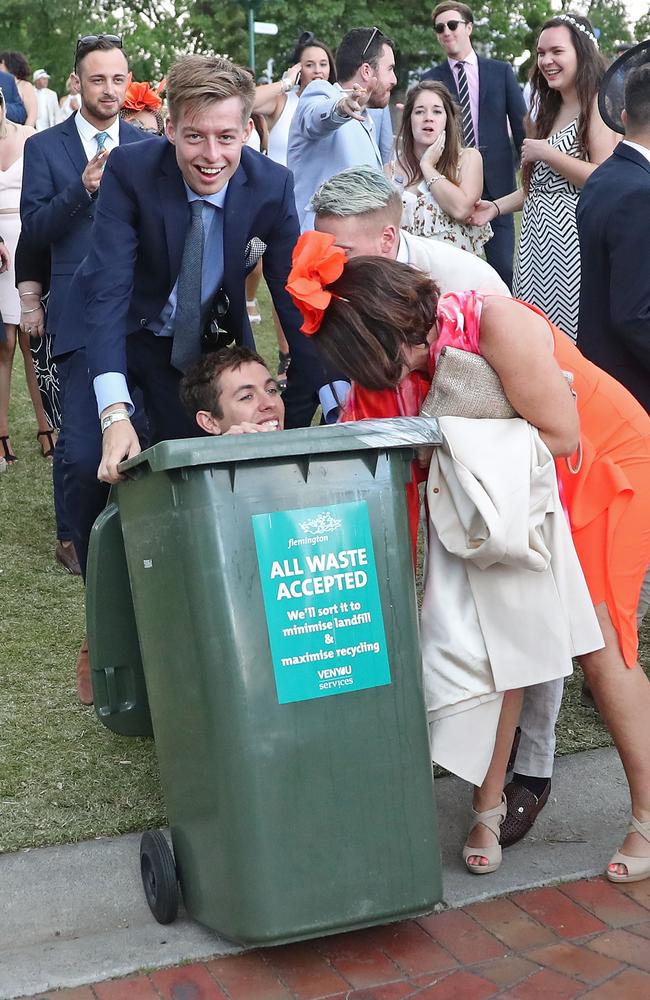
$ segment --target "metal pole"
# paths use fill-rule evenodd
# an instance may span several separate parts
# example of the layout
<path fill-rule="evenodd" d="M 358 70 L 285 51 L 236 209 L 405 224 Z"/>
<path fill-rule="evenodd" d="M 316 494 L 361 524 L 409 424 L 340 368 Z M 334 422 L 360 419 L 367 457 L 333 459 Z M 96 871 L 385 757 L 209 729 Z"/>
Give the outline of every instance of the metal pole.
<path fill-rule="evenodd" d="M 248 0 L 248 21 L 249 43 L 249 63 L 254 75 L 256 75 L 255 54 L 255 23 L 254 0 Z"/>

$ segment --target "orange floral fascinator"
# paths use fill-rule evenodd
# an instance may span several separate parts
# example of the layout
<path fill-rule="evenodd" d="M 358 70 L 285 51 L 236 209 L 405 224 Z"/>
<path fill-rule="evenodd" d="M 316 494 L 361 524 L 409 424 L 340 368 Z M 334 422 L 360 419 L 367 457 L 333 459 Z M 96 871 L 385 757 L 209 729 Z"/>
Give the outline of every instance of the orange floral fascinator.
<path fill-rule="evenodd" d="M 332 235 L 308 230 L 300 236 L 293 251 L 291 268 L 286 287 L 294 303 L 303 315 L 304 321 L 300 331 L 310 336 L 317 332 L 321 325 L 324 313 L 331 301 L 333 293 L 327 290 L 326 286 L 337 280 L 343 272 L 346 261 L 346 255 L 342 249 L 334 245 L 335 240 Z"/>
<path fill-rule="evenodd" d="M 131 111 L 147 111 L 154 112 L 159 110 L 162 104 L 160 96 L 145 82 L 132 82 L 129 86 L 126 93 L 123 109 Z"/>

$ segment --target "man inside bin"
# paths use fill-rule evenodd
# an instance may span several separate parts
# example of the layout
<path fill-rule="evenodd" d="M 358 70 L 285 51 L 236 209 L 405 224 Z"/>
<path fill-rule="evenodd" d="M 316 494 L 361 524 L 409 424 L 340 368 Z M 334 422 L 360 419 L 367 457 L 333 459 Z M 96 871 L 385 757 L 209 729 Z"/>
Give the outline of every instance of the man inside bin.
<path fill-rule="evenodd" d="M 270 373 L 263 358 L 253 350 L 243 346 L 232 346 L 203 356 L 182 378 L 179 389 L 181 402 L 200 428 L 208 435 L 241 434 L 282 430 L 284 426 L 284 406 L 277 381 Z"/>

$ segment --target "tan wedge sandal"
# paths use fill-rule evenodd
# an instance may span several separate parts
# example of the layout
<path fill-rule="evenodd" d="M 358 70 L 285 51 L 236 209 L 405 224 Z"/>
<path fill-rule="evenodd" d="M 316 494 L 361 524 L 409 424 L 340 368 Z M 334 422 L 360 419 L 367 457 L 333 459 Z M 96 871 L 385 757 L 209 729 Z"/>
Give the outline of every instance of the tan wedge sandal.
<path fill-rule="evenodd" d="M 472 847 L 465 844 L 462 854 L 466 866 L 471 873 L 478 874 L 486 874 L 496 871 L 502 863 L 502 849 L 499 842 L 501 825 L 506 815 L 507 809 L 506 795 L 502 795 L 502 801 L 498 807 L 484 812 L 477 812 L 472 808 L 472 822 L 470 828 L 470 834 L 477 825 L 482 824 L 493 834 L 496 839 L 495 845 L 488 847 Z M 471 856 L 478 857 L 485 857 L 488 861 L 488 865 L 470 864 L 468 860 Z"/>
<path fill-rule="evenodd" d="M 623 864 L 627 869 L 627 874 L 623 875 L 607 870 L 606 875 L 611 882 L 618 883 L 628 883 L 640 881 L 650 877 L 650 857 L 638 857 L 626 855 L 617 851 L 611 859 L 610 865 Z M 633 816 L 627 833 L 636 832 L 650 843 L 650 822 L 642 823 Z"/>

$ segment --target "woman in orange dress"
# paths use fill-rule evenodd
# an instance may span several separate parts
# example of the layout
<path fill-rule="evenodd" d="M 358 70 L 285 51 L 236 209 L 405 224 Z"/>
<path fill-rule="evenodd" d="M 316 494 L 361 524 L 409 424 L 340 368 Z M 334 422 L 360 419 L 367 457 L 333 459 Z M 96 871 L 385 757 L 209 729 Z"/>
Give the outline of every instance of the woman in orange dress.
<path fill-rule="evenodd" d="M 650 876 L 650 682 L 638 664 L 636 614 L 641 586 L 650 561 L 650 417 L 624 387 L 584 358 L 575 346 L 534 307 L 513 300 L 470 292 L 439 297 L 436 284 L 406 265 L 383 258 L 358 258 L 348 262 L 326 234 L 306 233 L 299 239 L 287 288 L 305 317 L 304 332 L 314 334 L 320 349 L 354 380 L 344 419 L 418 414 L 441 348 L 447 345 L 482 354 L 496 371 L 513 408 L 539 430 L 540 436 L 556 459 L 558 477 L 565 499 L 575 544 L 603 634 L 605 648 L 580 658 L 601 715 L 620 753 L 630 788 L 633 820 L 621 852 L 615 855 L 606 872 L 611 881 L 635 881 Z M 490 868 L 499 834 L 500 800 L 519 707 L 515 698 L 504 708 L 492 764 L 483 785 L 474 792 L 475 825 L 467 842 L 478 851 L 467 859 L 471 871 Z M 579 429 L 574 404 L 560 370 L 572 371 Z"/>

